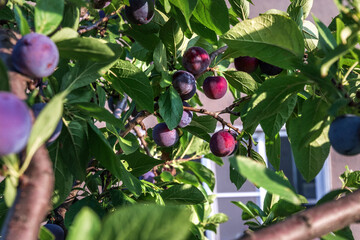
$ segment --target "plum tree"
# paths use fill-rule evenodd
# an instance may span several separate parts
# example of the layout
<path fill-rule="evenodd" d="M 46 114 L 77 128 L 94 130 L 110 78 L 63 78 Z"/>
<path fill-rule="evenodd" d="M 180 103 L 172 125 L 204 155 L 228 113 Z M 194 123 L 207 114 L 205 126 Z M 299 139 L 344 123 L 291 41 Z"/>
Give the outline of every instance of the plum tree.
<path fill-rule="evenodd" d="M 130 6 L 126 6 L 125 9 L 125 13 L 127 18 L 130 22 L 134 24 L 141 25 L 149 23 L 152 19 L 154 15 L 154 13 L 155 5 L 154 0 L 129 0 L 129 2 Z"/>
<path fill-rule="evenodd" d="M 353 115 L 345 115 L 337 117 L 331 124 L 329 131 L 329 137 L 330 143 L 335 150 L 340 154 L 350 156 L 355 155 L 360 153 L 360 117 Z"/>
<path fill-rule="evenodd" d="M 64 240 L 65 238 L 65 234 L 63 228 L 58 225 L 54 224 L 48 224 L 50 223 L 44 225 L 45 229 L 46 228 L 54 235 L 55 239 L 56 240 Z"/>
<path fill-rule="evenodd" d="M 241 56 L 236 58 L 235 57 L 234 62 L 235 68 L 239 71 L 250 73 L 254 72 L 257 68 L 259 64 L 259 62 L 257 58 L 255 58 L 247 56 Z"/>
<path fill-rule="evenodd" d="M 178 141 L 179 137 L 178 133 L 176 129 L 170 130 L 168 128 L 165 122 L 161 123 L 158 123 L 153 129 L 152 136 L 155 143 L 159 146 L 169 147 L 174 145 Z"/>
<path fill-rule="evenodd" d="M 26 35 L 19 40 L 14 47 L 12 54 L 12 62 L 16 70 L 30 77 L 38 78 L 50 76 L 54 71 L 58 63 L 59 59 L 59 53 L 57 48 L 54 42 L 48 37 L 44 35 L 36 33 L 31 33 Z"/>
<path fill-rule="evenodd" d="M 195 75 L 199 74 L 205 71 L 209 66 L 211 62 L 209 55 L 203 48 L 199 47 L 191 47 L 185 52 L 183 56 L 182 63 L 183 67 L 189 72 Z"/>
<path fill-rule="evenodd" d="M 195 94 L 196 90 L 196 82 L 195 78 L 191 73 L 181 70 L 179 70 L 173 74 L 173 78 L 172 83 L 174 88 L 176 89 L 180 96 L 183 100 L 187 100 L 191 98 Z"/>
<path fill-rule="evenodd" d="M 236 141 L 233 135 L 228 131 L 224 130 L 221 130 L 212 135 L 212 136 L 210 140 L 210 149 L 211 151 L 215 156 L 222 157 L 230 155 L 234 150 L 236 145 Z"/>
<path fill-rule="evenodd" d="M 59 136 L 61 132 L 63 124 L 61 119 L 57 124 L 56 128 L 51 136 L 48 140 L 47 142 L 50 143 L 54 142 Z M 34 111 L 34 116 L 37 117 L 45 106 L 46 106 L 46 103 L 35 103 L 32 107 L 33 113 Z"/>
<path fill-rule="evenodd" d="M 111 0 L 93 0 L 92 4 L 94 9 L 101 9 L 108 6 L 111 2 Z"/>
<path fill-rule="evenodd" d="M 205 79 L 203 83 L 203 89 L 206 96 L 211 99 L 219 99 L 221 98 L 226 94 L 228 85 L 227 82 L 227 81 L 224 77 L 220 76 L 210 76 Z"/>
<path fill-rule="evenodd" d="M 11 153 L 17 153 L 21 151 L 26 145 L 31 131 L 31 116 L 27 105 L 12 93 L 0 91 L 0 156 L 7 155 Z"/>
<path fill-rule="evenodd" d="M 259 64 L 261 71 L 261 72 L 270 76 L 272 76 L 277 75 L 281 73 L 283 69 L 268 63 L 261 61 L 260 60 Z"/>
<path fill-rule="evenodd" d="M 182 116 L 180 121 L 178 127 L 183 128 L 187 126 L 191 123 L 193 115 L 193 113 L 192 112 L 187 110 L 183 110 Z M 187 102 L 183 102 L 183 106 L 186 106 L 190 107 L 190 106 Z"/>

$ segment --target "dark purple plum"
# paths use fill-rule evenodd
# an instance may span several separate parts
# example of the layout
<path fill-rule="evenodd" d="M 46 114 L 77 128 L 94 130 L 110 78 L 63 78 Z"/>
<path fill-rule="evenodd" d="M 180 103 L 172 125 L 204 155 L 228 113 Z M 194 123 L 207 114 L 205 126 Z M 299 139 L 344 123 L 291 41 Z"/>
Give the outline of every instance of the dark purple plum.
<path fill-rule="evenodd" d="M 181 70 L 178 71 L 174 73 L 172 82 L 173 86 L 183 100 L 187 100 L 191 98 L 195 94 L 196 90 L 196 82 L 195 78 L 191 73 Z"/>
<path fill-rule="evenodd" d="M 215 156 L 222 157 L 230 155 L 234 150 L 236 145 L 236 141 L 232 134 L 228 131 L 225 130 L 221 130 L 212 135 L 212 136 L 210 140 L 210 149 L 211 151 Z"/>
<path fill-rule="evenodd" d="M 109 4 L 110 6 L 111 0 L 93 0 L 93 8 L 96 9 L 101 9 L 107 7 Z"/>
<path fill-rule="evenodd" d="M 166 124 L 167 123 L 158 123 L 153 129 L 152 136 L 155 143 L 159 146 L 168 147 L 172 146 L 178 142 L 179 137 L 178 133 L 176 129 L 170 130 L 168 128 Z"/>
<path fill-rule="evenodd" d="M 129 0 L 129 2 L 130 6 L 125 6 L 125 13 L 127 18 L 130 22 L 134 24 L 141 25 L 149 23 L 152 19 L 154 15 L 155 4 L 154 0 Z"/>
<path fill-rule="evenodd" d="M 26 145 L 31 131 L 32 125 L 30 111 L 26 104 L 16 96 L 12 93 L 0 91 L 0 156 L 4 156 L 13 153 L 19 153 Z"/>
<path fill-rule="evenodd" d="M 193 115 L 192 111 L 183 110 L 183 112 L 180 122 L 178 126 L 179 128 L 183 128 L 187 126 L 191 123 Z M 183 102 L 183 106 L 185 106 L 190 107 L 190 106 L 187 102 Z"/>
<path fill-rule="evenodd" d="M 98 12 L 99 14 L 100 19 L 104 18 L 106 15 L 104 11 L 102 10 L 101 10 Z"/>
<path fill-rule="evenodd" d="M 235 57 L 234 62 L 235 68 L 239 71 L 250 73 L 254 72 L 257 68 L 259 64 L 259 62 L 257 58 L 255 58 L 247 56 L 241 56 L 236 58 Z"/>
<path fill-rule="evenodd" d="M 231 155 L 235 153 L 238 147 L 238 141 L 236 140 L 238 135 L 238 133 L 233 130 L 230 130 L 231 135 L 234 137 L 235 141 L 235 147 L 233 151 L 234 152 L 232 152 L 228 155 Z"/>
<path fill-rule="evenodd" d="M 55 239 L 56 240 L 64 240 L 65 238 L 65 234 L 63 228 L 62 229 L 59 225 L 53 224 L 45 224 L 44 227 L 46 228 L 54 235 Z"/>
<path fill-rule="evenodd" d="M 206 96 L 211 99 L 219 99 L 223 97 L 226 94 L 227 90 L 227 81 L 224 77 L 220 76 L 210 76 L 205 79 L 203 83 L 203 89 Z"/>
<path fill-rule="evenodd" d="M 31 33 L 26 35 L 19 40 L 14 47 L 12 54 L 12 62 L 16 70 L 30 77 L 38 78 L 47 77 L 53 73 L 58 64 L 59 58 L 59 53 L 57 48 L 54 42 L 48 37 L 44 35 L 36 33 Z"/>
<path fill-rule="evenodd" d="M 149 182 L 151 183 L 155 183 L 155 179 L 153 178 L 155 178 L 155 174 L 151 171 L 148 172 L 144 174 L 140 177 L 140 180 L 144 180 Z"/>
<path fill-rule="evenodd" d="M 4 8 L 7 4 L 8 0 L 0 0 L 0 9 Z"/>
<path fill-rule="evenodd" d="M 262 62 L 264 61 L 259 61 L 260 68 L 262 73 L 266 74 L 270 76 L 272 76 L 277 75 L 281 73 L 283 69 L 276 66 L 272 65 L 268 63 Z"/>
<path fill-rule="evenodd" d="M 350 156 L 355 155 L 360 153 L 360 117 L 353 115 L 345 115 L 337 117 L 331 124 L 328 135 L 329 137 L 330 143 L 335 150 L 340 154 Z"/>
<path fill-rule="evenodd" d="M 184 68 L 189 72 L 195 75 L 199 74 L 205 71 L 209 66 L 211 62 L 209 55 L 203 48 L 199 47 L 192 47 L 187 50 L 183 56 L 182 63 Z"/>
<path fill-rule="evenodd" d="M 57 125 L 55 130 L 51 136 L 48 140 L 47 143 L 51 143 L 55 141 L 59 136 L 61 132 L 63 124 L 61 119 Z M 34 113 L 35 118 L 37 117 L 46 105 L 46 103 L 35 103 L 32 107 L 32 109 Z"/>

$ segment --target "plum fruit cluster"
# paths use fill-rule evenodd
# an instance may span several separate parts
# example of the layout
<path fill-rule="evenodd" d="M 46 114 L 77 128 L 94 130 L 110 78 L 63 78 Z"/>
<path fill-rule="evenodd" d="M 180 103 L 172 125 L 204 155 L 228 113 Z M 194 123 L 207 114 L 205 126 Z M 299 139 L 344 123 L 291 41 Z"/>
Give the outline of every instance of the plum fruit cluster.
<path fill-rule="evenodd" d="M 236 139 L 234 136 L 235 134 L 225 130 L 221 130 L 212 135 L 212 136 L 210 140 L 210 149 L 212 153 L 216 156 L 221 157 L 223 157 L 231 155 L 235 151 L 237 143 Z"/>
<path fill-rule="evenodd" d="M 247 56 L 240 56 L 234 59 L 234 63 L 236 70 L 246 72 L 250 74 L 251 73 L 255 71 L 258 67 L 259 66 L 262 73 L 271 76 L 277 75 L 281 73 L 283 69 L 268 63 L 261 61 L 256 58 L 251 57 Z"/>
<path fill-rule="evenodd" d="M 0 152 L 0 156 L 7 155 L 13 153 L 18 153 L 26 146 L 28 139 L 30 135 L 32 125 L 30 111 L 25 103 L 13 94 L 12 93 L 0 91 Z"/>
<path fill-rule="evenodd" d="M 62 229 L 59 225 L 53 224 L 48 224 L 50 223 L 44 225 L 45 229 L 46 228 L 54 235 L 55 239 L 56 240 L 64 240 L 65 238 L 65 234 L 63 228 Z"/>
<path fill-rule="evenodd" d="M 130 6 L 125 6 L 125 14 L 130 23 L 141 25 L 149 23 L 152 19 L 154 15 L 155 7 L 155 1 L 153 0 L 129 0 L 129 2 Z"/>
<path fill-rule="evenodd" d="M 329 136 L 330 143 L 335 150 L 339 153 L 343 155 L 352 156 L 360 153 L 360 117 L 353 115 L 344 115 L 338 117 L 331 123 L 328 136 Z"/>
<path fill-rule="evenodd" d="M 57 125 L 56 128 L 50 138 L 48 139 L 47 143 L 51 143 L 55 141 L 59 136 L 61 132 L 63 124 L 61 120 L 60 120 Z M 35 103 L 32 107 L 32 109 L 34 113 L 35 118 L 37 117 L 46 105 L 46 103 Z"/>
<path fill-rule="evenodd" d="M 13 49 L 12 56 L 11 55 L 13 66 L 17 71 L 30 77 L 36 78 L 40 78 L 50 76 L 54 71 L 58 64 L 59 60 L 59 53 L 57 48 L 54 42 L 48 37 L 44 35 L 36 33 L 29 33 L 21 38 L 16 44 Z"/>

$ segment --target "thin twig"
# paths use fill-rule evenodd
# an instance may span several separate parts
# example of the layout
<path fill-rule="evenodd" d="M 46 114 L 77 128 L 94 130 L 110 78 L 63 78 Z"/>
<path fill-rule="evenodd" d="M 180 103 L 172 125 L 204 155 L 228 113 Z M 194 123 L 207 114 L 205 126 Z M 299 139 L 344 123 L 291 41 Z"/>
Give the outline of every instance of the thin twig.
<path fill-rule="evenodd" d="M 148 147 L 147 143 L 144 138 L 144 136 L 141 132 L 139 128 L 135 126 L 134 129 L 135 132 L 138 138 L 139 138 L 142 145 L 145 151 L 148 156 L 152 157 L 152 156 Z"/>
<path fill-rule="evenodd" d="M 126 125 L 124 130 L 120 133 L 120 136 L 124 138 L 135 126 L 139 124 L 147 117 L 151 115 L 151 113 L 145 110 L 139 112 L 134 119 L 130 120 L 127 125 Z"/>

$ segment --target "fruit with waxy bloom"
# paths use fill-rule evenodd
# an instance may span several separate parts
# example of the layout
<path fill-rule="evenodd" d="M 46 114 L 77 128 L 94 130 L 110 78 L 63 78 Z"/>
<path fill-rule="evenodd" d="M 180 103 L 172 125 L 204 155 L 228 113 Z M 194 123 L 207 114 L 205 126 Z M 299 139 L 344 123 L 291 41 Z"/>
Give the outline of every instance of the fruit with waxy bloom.
<path fill-rule="evenodd" d="M 179 94 L 182 99 L 183 100 L 187 100 L 194 96 L 194 95 L 196 91 L 196 82 L 195 78 L 191 73 L 181 70 L 178 71 L 174 73 L 172 83 L 174 88 Z"/>
<path fill-rule="evenodd" d="M 182 61 L 183 67 L 189 72 L 195 75 L 199 74 L 205 71 L 209 66 L 211 62 L 209 55 L 203 48 L 199 47 L 191 47 L 184 53 Z"/>
<path fill-rule="evenodd" d="M 205 79 L 203 83 L 203 89 L 206 96 L 211 99 L 219 99 L 223 97 L 226 94 L 227 90 L 227 85 L 228 87 L 227 81 L 224 77 L 220 76 L 210 76 Z"/>
<path fill-rule="evenodd" d="M 234 150 L 236 145 L 236 141 L 233 135 L 228 131 L 224 130 L 221 130 L 212 135 L 212 136 L 210 140 L 210 149 L 211 151 L 215 156 L 222 157 L 230 155 Z"/>
<path fill-rule="evenodd" d="M 165 122 L 161 123 L 158 123 L 153 129 L 152 136 L 155 143 L 159 146 L 168 147 L 172 146 L 178 142 L 179 137 L 178 133 L 176 129 L 170 130 L 168 128 Z"/>

